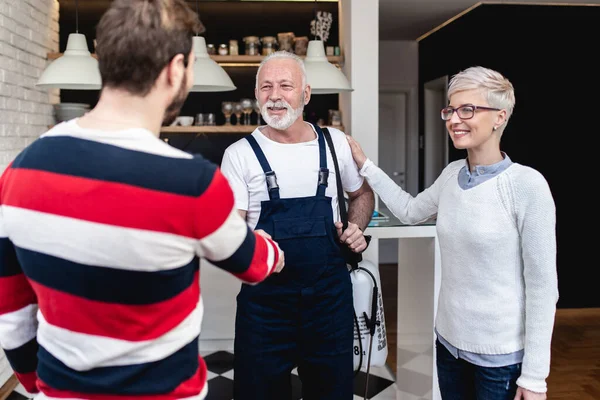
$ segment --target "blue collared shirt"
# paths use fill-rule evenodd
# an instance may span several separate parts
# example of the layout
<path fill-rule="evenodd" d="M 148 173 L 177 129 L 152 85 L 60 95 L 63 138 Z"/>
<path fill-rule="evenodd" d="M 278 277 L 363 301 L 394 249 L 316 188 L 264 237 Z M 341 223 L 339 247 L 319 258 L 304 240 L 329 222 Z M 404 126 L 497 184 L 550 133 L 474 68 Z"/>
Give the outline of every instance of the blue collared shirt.
<path fill-rule="evenodd" d="M 465 166 L 459 171 L 458 178 L 459 186 L 464 190 L 472 188 L 496 176 L 508 168 L 513 163 L 506 153 L 502 152 L 504 159 L 492 165 L 482 166 L 475 166 L 473 171 L 470 171 L 468 161 L 465 159 Z"/>
<path fill-rule="evenodd" d="M 500 367 L 523 362 L 524 350 L 519 351 L 507 354 L 493 355 L 474 353 L 458 349 L 445 340 L 436 330 L 436 334 L 438 339 L 455 358 L 460 358 L 475 365 L 486 367 Z M 503 152 L 503 160 L 495 164 L 484 166 L 475 166 L 472 172 L 466 159 L 465 166 L 459 171 L 458 178 L 458 184 L 463 190 L 467 190 L 476 186 L 496 176 L 508 168 L 513 163 L 507 154 Z"/>

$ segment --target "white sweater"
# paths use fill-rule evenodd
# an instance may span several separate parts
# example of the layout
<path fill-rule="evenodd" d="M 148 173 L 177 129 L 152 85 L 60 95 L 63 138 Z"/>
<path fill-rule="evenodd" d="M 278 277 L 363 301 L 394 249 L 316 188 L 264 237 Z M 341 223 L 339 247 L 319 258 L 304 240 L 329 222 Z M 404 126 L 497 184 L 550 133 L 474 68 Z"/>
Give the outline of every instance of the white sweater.
<path fill-rule="evenodd" d="M 395 184 L 382 170 L 367 160 L 360 172 L 394 215 L 403 223 L 416 224 L 437 216 L 436 226 L 441 254 L 442 277 L 436 321 L 436 329 L 449 343 L 462 350 L 482 354 L 505 354 L 525 349 L 521 375 L 516 382 L 519 386 L 535 392 L 547 392 L 546 381 L 550 367 L 550 347 L 558 296 L 556 262 L 555 209 L 553 198 L 545 178 L 534 169 L 515 163 L 493 178 L 467 190 L 461 189 L 458 183 L 458 173 L 465 164 L 465 159 L 450 163 L 432 185 L 414 198 Z"/>

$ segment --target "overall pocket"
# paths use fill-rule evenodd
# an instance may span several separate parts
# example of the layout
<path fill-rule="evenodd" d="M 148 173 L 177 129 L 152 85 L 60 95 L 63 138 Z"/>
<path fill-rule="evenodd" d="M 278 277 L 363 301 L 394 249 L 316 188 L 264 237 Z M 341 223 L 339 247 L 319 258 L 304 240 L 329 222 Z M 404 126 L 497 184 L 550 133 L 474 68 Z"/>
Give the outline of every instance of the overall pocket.
<path fill-rule="evenodd" d="M 276 219 L 273 222 L 273 239 L 278 243 L 285 253 L 286 264 L 293 265 L 318 264 L 322 265 L 326 263 L 330 245 L 330 241 L 327 236 L 327 230 L 325 217 L 315 217 L 313 218 L 298 218 Z"/>

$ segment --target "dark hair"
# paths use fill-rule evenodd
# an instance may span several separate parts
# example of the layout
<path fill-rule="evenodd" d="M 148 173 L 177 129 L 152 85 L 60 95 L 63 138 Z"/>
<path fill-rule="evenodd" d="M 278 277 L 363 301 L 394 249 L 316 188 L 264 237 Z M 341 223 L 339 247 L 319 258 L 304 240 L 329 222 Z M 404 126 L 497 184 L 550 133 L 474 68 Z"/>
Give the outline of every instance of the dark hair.
<path fill-rule="evenodd" d="M 103 87 L 121 88 L 135 95 L 144 96 L 149 93 L 164 67 L 178 54 L 184 54 L 186 67 L 192 47 L 192 35 L 203 32 L 204 28 L 197 15 L 183 0 L 114 0 L 99 22 L 96 32 L 97 45 L 96 50 Z"/>

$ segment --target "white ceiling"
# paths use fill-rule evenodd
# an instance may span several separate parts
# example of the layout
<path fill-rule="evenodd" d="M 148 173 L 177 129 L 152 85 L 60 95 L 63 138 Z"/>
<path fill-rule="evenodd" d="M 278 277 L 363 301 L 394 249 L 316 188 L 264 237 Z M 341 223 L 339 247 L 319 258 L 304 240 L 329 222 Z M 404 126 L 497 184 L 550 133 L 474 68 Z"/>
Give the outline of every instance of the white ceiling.
<path fill-rule="evenodd" d="M 518 4 L 537 3 L 551 4 L 558 3 L 600 5 L 600 0 L 541 0 L 499 1 L 481 2 L 470 0 L 379 0 L 380 40 L 414 40 L 467 9 L 479 3 L 489 3 L 493 4 L 506 3 Z"/>

